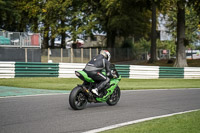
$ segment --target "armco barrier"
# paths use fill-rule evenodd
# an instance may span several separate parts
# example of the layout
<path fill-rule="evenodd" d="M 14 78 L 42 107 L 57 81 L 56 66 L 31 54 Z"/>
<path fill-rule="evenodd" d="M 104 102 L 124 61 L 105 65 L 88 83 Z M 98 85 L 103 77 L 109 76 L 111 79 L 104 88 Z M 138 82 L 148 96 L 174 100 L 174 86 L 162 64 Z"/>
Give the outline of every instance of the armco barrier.
<path fill-rule="evenodd" d="M 200 67 L 185 67 L 184 70 L 184 78 L 187 79 L 200 79 Z"/>
<path fill-rule="evenodd" d="M 184 68 L 180 68 L 170 67 L 159 67 L 159 78 L 184 78 Z"/>
<path fill-rule="evenodd" d="M 14 78 L 15 76 L 15 62 L 0 62 L 0 78 Z"/>
<path fill-rule="evenodd" d="M 59 65 L 60 64 L 54 63 L 33 63 L 35 62 L 28 63 L 20 62 L 16 62 L 15 67 L 15 77 L 58 77 Z"/>
<path fill-rule="evenodd" d="M 49 77 L 70 78 L 76 78 L 75 73 L 75 71 L 80 70 L 81 70 L 85 67 L 85 63 L 37 63 L 33 62 L 29 63 L 19 62 L 0 62 L 0 78 L 4 78 L 25 77 Z M 150 66 L 130 65 L 116 65 L 116 68 L 121 76 L 124 78 L 143 79 L 148 79 L 169 78 L 176 78 L 195 79 L 200 79 L 200 67 L 190 67 L 180 68 L 168 67 Z"/>
<path fill-rule="evenodd" d="M 120 75 L 124 78 L 129 78 L 130 74 L 130 65 L 115 65 L 115 67 Z"/>
<path fill-rule="evenodd" d="M 62 78 L 76 78 L 75 71 L 82 70 L 84 68 L 86 64 L 82 63 L 59 63 L 59 77 Z M 129 78 L 129 74 L 130 68 L 129 70 L 130 66 L 128 65 L 116 65 L 116 68 L 121 76 L 125 78 Z"/>
<path fill-rule="evenodd" d="M 82 70 L 85 66 L 85 64 L 79 63 L 59 63 L 59 78 L 76 78 L 75 71 L 77 71 Z"/>
<path fill-rule="evenodd" d="M 130 68 L 130 77 L 128 78 L 139 79 L 158 79 L 159 77 L 159 67 L 157 66 L 145 66 L 135 65 L 131 65 Z"/>

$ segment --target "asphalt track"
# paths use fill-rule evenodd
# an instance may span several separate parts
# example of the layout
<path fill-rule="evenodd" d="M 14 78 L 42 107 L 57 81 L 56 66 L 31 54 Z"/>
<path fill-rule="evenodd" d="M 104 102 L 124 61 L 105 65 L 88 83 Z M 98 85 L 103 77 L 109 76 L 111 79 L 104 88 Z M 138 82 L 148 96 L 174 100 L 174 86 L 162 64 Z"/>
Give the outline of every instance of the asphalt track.
<path fill-rule="evenodd" d="M 115 106 L 109 106 L 105 103 L 101 104 L 88 104 L 87 108 L 83 110 L 79 111 L 75 111 L 70 108 L 68 101 L 68 94 L 50 95 L 30 96 L 20 97 L 0 98 L 0 133 L 78 133 L 107 126 L 125 122 L 156 116 L 169 114 L 179 112 L 191 110 L 200 109 L 200 89 L 182 89 L 180 90 L 169 90 L 127 91 L 123 91 L 119 103 Z"/>

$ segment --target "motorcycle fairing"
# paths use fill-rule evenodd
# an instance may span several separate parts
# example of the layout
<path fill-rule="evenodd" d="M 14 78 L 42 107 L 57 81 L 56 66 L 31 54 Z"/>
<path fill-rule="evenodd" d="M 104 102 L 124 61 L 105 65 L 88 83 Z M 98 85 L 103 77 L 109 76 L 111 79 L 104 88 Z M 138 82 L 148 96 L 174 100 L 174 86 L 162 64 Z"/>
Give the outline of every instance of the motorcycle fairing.
<path fill-rule="evenodd" d="M 121 79 L 121 75 L 119 78 L 115 79 L 111 79 L 110 82 L 110 88 L 107 89 L 107 94 L 101 98 L 97 97 L 96 100 L 100 102 L 105 102 L 110 98 L 110 94 L 111 96 L 113 92 L 114 91 L 118 84 Z"/>
<path fill-rule="evenodd" d="M 92 78 L 88 77 L 87 73 L 83 71 L 75 71 L 76 76 L 80 78 L 81 80 L 94 83 L 94 80 Z"/>
<path fill-rule="evenodd" d="M 101 98 L 99 97 L 96 98 L 97 101 L 102 102 L 106 102 L 109 98 L 110 96 L 113 92 L 117 86 L 120 80 L 121 80 L 121 76 L 117 77 L 119 78 L 114 78 L 110 79 L 110 88 L 107 89 L 107 94 Z M 92 78 L 88 77 L 87 73 L 83 71 L 75 71 L 76 76 L 80 78 L 81 80 L 94 83 L 95 82 Z M 103 71 L 102 74 L 106 75 L 105 71 L 104 73 Z"/>

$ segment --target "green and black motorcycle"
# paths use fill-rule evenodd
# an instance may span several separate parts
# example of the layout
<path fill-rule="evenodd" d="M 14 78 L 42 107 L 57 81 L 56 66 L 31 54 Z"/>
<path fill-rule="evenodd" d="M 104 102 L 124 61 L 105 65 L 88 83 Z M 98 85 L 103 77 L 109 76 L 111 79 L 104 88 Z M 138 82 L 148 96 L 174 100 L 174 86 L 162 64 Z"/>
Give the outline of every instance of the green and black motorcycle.
<path fill-rule="evenodd" d="M 115 67 L 112 63 L 111 72 L 114 78 L 110 79 L 110 81 L 104 88 L 99 91 L 99 96 L 97 96 L 90 91 L 95 88 L 97 86 L 97 82 L 96 84 L 84 71 L 76 71 L 75 73 L 77 77 L 84 81 L 82 85 L 77 85 L 71 92 L 69 96 L 69 102 L 71 107 L 75 110 L 80 110 L 85 108 L 87 104 L 87 102 L 92 103 L 92 102 L 96 103 L 100 103 L 105 102 L 109 105 L 112 106 L 117 104 L 120 98 L 121 93 L 118 84 L 121 79 L 121 76 L 120 76 L 115 68 Z M 105 75 L 105 72 L 103 72 L 101 73 Z"/>

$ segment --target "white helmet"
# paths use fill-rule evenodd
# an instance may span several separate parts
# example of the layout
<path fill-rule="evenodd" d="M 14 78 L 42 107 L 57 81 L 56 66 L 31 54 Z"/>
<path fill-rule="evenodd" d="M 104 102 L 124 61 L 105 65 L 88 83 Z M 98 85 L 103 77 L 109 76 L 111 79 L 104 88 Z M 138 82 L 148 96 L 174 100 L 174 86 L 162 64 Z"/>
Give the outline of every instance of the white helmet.
<path fill-rule="evenodd" d="M 109 61 L 110 61 L 111 56 L 109 52 L 106 50 L 101 50 L 100 53 L 102 55 Z"/>

